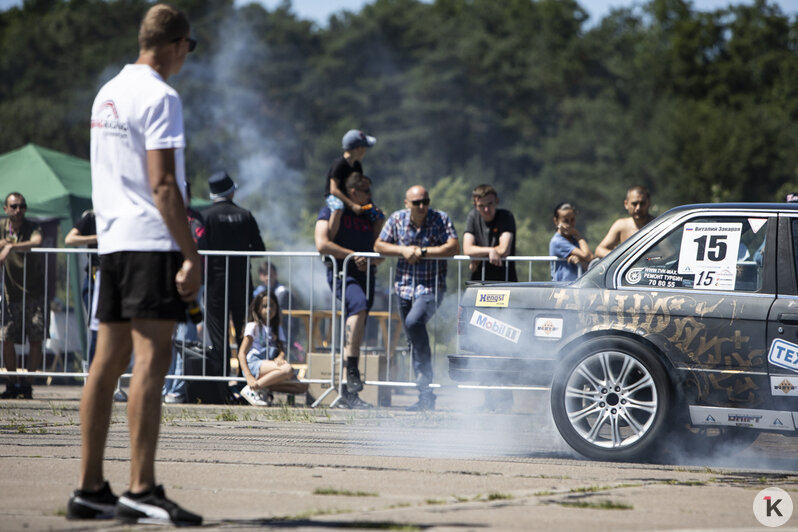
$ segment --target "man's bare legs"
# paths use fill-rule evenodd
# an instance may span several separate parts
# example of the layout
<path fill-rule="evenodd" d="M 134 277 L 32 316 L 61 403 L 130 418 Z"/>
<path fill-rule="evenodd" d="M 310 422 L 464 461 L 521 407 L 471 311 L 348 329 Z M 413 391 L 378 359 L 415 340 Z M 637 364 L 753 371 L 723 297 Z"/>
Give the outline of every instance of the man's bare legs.
<path fill-rule="evenodd" d="M 94 491 L 100 488 L 104 482 L 103 467 L 103 459 L 113 402 L 112 398 L 117 381 L 129 363 L 132 346 L 130 323 L 126 322 L 117 323 L 100 323 L 95 354 L 83 392 L 80 409 L 82 444 L 82 453 L 80 489 L 87 491 Z"/>
<path fill-rule="evenodd" d="M 113 402 L 113 395 L 117 381 L 129 364 L 131 350 L 136 352 L 135 362 L 129 392 L 128 413 L 131 447 L 131 469 L 129 490 L 137 494 L 154 487 L 154 461 L 160 424 L 161 398 L 161 389 L 171 358 L 170 344 L 175 322 L 168 320 L 152 320 L 135 319 L 130 322 L 112 323 L 101 323 L 98 334 L 96 351 L 81 403 L 81 420 L 83 448 L 80 488 L 87 491 L 99 489 L 103 483 L 103 457 Z"/>
<path fill-rule="evenodd" d="M 154 463 L 161 418 L 161 393 L 165 376 L 171 362 L 171 339 L 176 322 L 169 320 L 145 319 L 134 319 L 131 323 L 131 328 L 135 361 L 129 389 L 128 414 L 131 448 L 130 491 L 137 494 L 155 487 Z"/>
<path fill-rule="evenodd" d="M 367 311 L 364 310 L 347 318 L 345 326 L 345 343 L 344 352 L 347 359 L 352 358 L 359 358 L 361 346 L 364 334 L 367 315 Z"/>

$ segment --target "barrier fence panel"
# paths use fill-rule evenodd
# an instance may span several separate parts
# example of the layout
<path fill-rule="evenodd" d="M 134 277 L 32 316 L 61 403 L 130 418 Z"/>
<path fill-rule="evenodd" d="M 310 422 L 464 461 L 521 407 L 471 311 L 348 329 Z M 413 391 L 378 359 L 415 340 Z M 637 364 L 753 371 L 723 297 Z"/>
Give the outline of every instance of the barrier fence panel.
<path fill-rule="evenodd" d="M 396 326 L 403 331 L 403 325 L 394 286 L 394 267 L 398 257 L 385 257 L 377 253 L 360 252 L 348 255 L 343 262 L 341 276 L 345 278 L 355 257 L 367 257 L 369 265 L 366 278 L 367 292 L 372 282 L 387 293 L 387 309 L 382 311 L 376 302 L 368 316 L 387 316 L 388 340 L 385 344 L 384 357 L 384 373 L 381 366 L 376 372 L 369 372 L 369 357 L 360 363 L 365 368 L 363 375 L 375 374 L 379 377 L 375 380 L 364 378 L 364 384 L 388 388 L 417 388 L 411 364 L 404 379 L 398 378 L 391 372 L 397 368 L 396 359 L 398 348 L 398 337 L 391 334 L 391 326 Z M 438 282 L 435 286 L 435 300 L 440 302 L 427 327 L 429 331 L 433 365 L 436 381 L 429 386 L 433 388 L 442 387 L 440 376 L 448 375 L 448 369 L 441 366 L 447 361 L 437 356 L 439 346 L 447 347 L 447 352 L 453 352 L 458 347 L 451 342 L 456 340 L 456 318 L 457 310 L 465 285 L 462 268 L 473 261 L 487 262 L 488 258 L 473 258 L 463 255 L 459 255 L 449 258 L 426 258 L 422 260 L 457 264 L 456 272 L 451 268 L 447 270 L 447 292 L 457 296 L 453 298 L 438 294 Z M 337 388 L 340 398 L 344 387 L 343 368 L 345 347 L 344 320 L 341 320 L 338 351 L 340 355 Z M 515 256 L 506 258 L 514 262 L 526 262 L 529 266 L 529 281 L 532 281 L 532 265 L 536 263 L 550 263 L 563 260 L 553 256 Z M 376 269 L 377 275 L 372 277 L 371 261 L 384 261 L 388 262 L 388 268 L 381 267 Z M 501 386 L 467 385 L 457 385 L 463 388 L 506 388 Z M 412 347 L 408 344 L 406 354 L 407 362 L 412 359 Z M 380 402 L 385 395 L 390 402 L 390 389 L 387 394 L 378 394 Z M 342 309 L 346 307 L 344 290 L 341 305 Z M 412 294 L 416 293 L 415 279 Z M 509 389 L 522 389 L 517 386 Z M 452 284 L 457 288 L 452 291 Z M 452 283 L 453 278 L 457 281 Z"/>
<path fill-rule="evenodd" d="M 356 253 L 345 257 L 340 272 L 335 258 L 314 252 L 244 252 L 200 251 L 204 262 L 202 287 L 199 297 L 204 316 L 197 335 L 176 338 L 175 345 L 185 368 L 189 356 L 200 350 L 201 364 L 195 373 L 175 371 L 166 376 L 168 380 L 190 381 L 245 382 L 237 365 L 238 341 L 230 332 L 230 315 L 239 314 L 236 335 L 240 337 L 249 318 L 248 305 L 256 287 L 281 301 L 281 321 L 287 361 L 297 370 L 300 382 L 317 386 L 314 407 L 336 390 L 333 406 L 341 396 L 344 376 L 346 290 L 339 303 L 327 280 L 345 277 L 355 257 L 367 257 L 367 292 L 374 285 L 375 301 L 370 312 L 361 352 L 364 383 L 377 389 L 376 401 L 389 405 L 391 390 L 416 387 L 412 366 L 412 350 L 405 338 L 398 298 L 393 285 L 397 258 L 371 253 Z M 25 254 L 26 258 L 38 253 L 57 260 L 45 260 L 44 275 L 29 275 L 26 268 L 22 285 L 39 282 L 44 285 L 41 305 L 44 309 L 44 354 L 40 367 L 27 369 L 28 353 L 23 344 L 15 347 L 21 358 L 18 372 L 0 371 L 0 375 L 26 375 L 33 370 L 36 377 L 86 378 L 90 351 L 94 344 L 91 328 L 91 310 L 98 288 L 89 259 L 96 250 L 61 248 L 36 248 Z M 435 299 L 442 298 L 428 326 L 436 381 L 431 387 L 441 387 L 440 376 L 449 374 L 441 365 L 446 359 L 437 356 L 439 348 L 454 353 L 456 338 L 456 312 L 469 272 L 464 279 L 463 269 L 470 261 L 487 261 L 460 255 L 447 259 L 424 258 L 443 267 L 450 262 L 457 266 L 447 270 L 447 295 L 435 293 Z M 209 313 L 220 308 L 222 315 L 212 316 L 223 323 L 224 339 L 221 343 L 221 353 L 215 352 L 208 328 Z M 559 260 L 548 256 L 507 257 L 506 262 L 527 262 L 529 270 L 528 279 L 532 281 L 532 264 Z M 6 326 L 8 295 L 4 288 L 0 310 L 0 326 Z M 82 277 L 87 294 L 76 294 L 78 288 L 69 280 Z M 262 279 L 266 284 L 251 281 L 252 270 L 269 272 Z M 215 258 L 222 259 L 222 275 L 211 273 Z M 219 293 L 221 283 L 221 301 L 209 302 L 210 288 Z M 209 364 L 208 352 L 215 356 L 221 367 L 212 368 Z M 69 257 L 81 259 L 90 266 L 86 270 Z M 0 280 L 5 288 L 5 269 L 0 267 Z M 370 266 L 376 262 L 384 262 L 373 274 Z M 23 339 L 30 337 L 23 318 Z M 243 261 L 243 274 L 235 265 Z M 68 302 L 61 310 L 60 300 Z"/>

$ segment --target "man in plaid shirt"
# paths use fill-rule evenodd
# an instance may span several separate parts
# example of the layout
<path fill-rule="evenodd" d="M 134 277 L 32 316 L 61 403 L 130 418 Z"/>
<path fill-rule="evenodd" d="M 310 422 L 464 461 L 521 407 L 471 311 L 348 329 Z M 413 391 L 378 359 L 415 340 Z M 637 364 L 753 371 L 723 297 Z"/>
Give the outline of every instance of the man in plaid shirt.
<path fill-rule="evenodd" d="M 381 254 L 399 256 L 394 285 L 399 298 L 400 309 L 405 331 L 412 348 L 413 366 L 419 391 L 419 402 L 407 409 L 412 411 L 433 410 L 435 405 L 435 397 L 429 386 L 433 376 L 430 345 L 426 326 L 444 295 L 446 287 L 445 281 L 447 269 L 446 261 L 423 259 L 452 257 L 458 253 L 460 248 L 456 231 L 447 213 L 429 208 L 430 200 L 427 190 L 418 184 L 407 190 L 405 200 L 405 209 L 394 212 L 389 218 L 373 248 Z"/>

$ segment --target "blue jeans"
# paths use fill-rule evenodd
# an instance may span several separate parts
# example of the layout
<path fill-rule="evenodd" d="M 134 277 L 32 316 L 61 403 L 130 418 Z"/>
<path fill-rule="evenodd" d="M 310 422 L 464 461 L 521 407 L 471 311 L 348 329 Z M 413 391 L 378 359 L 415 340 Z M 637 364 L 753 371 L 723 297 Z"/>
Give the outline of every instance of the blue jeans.
<path fill-rule="evenodd" d="M 431 350 L 426 325 L 430 320 L 444 296 L 444 292 L 438 292 L 437 301 L 434 294 L 426 294 L 419 296 L 414 300 L 399 299 L 399 306 L 406 335 L 411 345 L 412 351 L 412 363 L 420 396 L 432 395 L 429 385 L 433 379 L 433 372 L 431 360 Z"/>
<path fill-rule="evenodd" d="M 174 336 L 175 340 L 198 341 L 197 327 L 194 323 L 178 322 Z M 186 385 L 184 380 L 172 379 L 166 379 L 163 386 L 162 395 L 172 394 L 185 397 L 186 391 L 185 392 Z M 173 354 L 171 363 L 168 371 L 168 375 L 183 375 L 183 357 L 181 351 L 177 347 L 173 347 Z"/>

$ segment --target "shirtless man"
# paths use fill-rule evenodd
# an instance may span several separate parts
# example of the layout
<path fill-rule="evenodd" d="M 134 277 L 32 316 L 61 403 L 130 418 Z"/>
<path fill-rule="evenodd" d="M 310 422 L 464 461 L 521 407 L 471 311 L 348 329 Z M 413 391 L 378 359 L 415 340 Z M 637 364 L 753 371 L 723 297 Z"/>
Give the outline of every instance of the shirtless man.
<path fill-rule="evenodd" d="M 594 255 L 597 257 L 602 258 L 618 245 L 627 239 L 654 218 L 649 214 L 650 200 L 650 195 L 647 189 L 641 186 L 634 186 L 628 189 L 624 202 L 624 206 L 630 216 L 616 220 L 612 225 L 607 234 L 599 244 L 596 249 Z"/>

